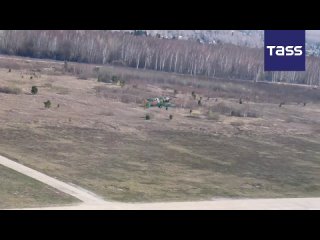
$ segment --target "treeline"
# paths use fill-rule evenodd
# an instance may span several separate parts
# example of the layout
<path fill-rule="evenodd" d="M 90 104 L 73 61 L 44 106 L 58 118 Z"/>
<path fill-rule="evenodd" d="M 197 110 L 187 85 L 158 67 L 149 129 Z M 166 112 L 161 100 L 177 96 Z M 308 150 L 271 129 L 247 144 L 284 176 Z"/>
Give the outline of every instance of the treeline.
<path fill-rule="evenodd" d="M 307 72 L 263 72 L 263 53 L 262 49 L 256 49 L 228 44 L 218 44 L 214 45 L 202 44 L 195 42 L 182 40 L 164 39 L 160 39 L 144 35 L 98 30 L 34 30 L 30 31 L 26 30 L 3 30 L 0 36 L 0 53 L 32 57 L 100 64 L 114 64 L 127 66 L 142 69 L 148 69 L 194 75 L 201 75 L 209 77 L 218 77 L 232 79 L 277 81 L 315 85 L 319 85 L 320 77 L 320 62 L 319 58 L 313 57 L 308 57 L 307 62 Z"/>

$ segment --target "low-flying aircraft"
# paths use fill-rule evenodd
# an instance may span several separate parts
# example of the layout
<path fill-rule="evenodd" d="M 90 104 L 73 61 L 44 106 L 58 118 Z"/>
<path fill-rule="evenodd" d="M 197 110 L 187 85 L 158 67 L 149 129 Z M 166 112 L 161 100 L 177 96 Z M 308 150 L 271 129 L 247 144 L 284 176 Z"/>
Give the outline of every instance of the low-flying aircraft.
<path fill-rule="evenodd" d="M 160 108 L 165 107 L 167 111 L 169 107 L 173 107 L 175 106 L 171 103 L 170 102 L 171 99 L 168 97 L 158 97 L 154 98 L 150 98 L 146 99 L 146 104 L 144 105 L 148 108 L 153 107 L 158 107 Z"/>

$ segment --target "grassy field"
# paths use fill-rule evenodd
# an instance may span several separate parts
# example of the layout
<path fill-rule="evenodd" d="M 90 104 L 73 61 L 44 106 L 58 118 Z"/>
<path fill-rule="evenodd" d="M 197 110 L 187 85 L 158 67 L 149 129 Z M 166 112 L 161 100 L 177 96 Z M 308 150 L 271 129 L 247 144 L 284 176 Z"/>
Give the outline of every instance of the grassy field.
<path fill-rule="evenodd" d="M 54 74 L 46 72 L 49 67 L 44 64 L 40 66 L 41 77 L 30 79 L 30 70 L 23 70 L 24 79 L 21 75 L 21 69 L 13 70 L 9 73 L 5 68 L 0 69 L 0 87 L 18 87 L 23 92 L 16 94 L 0 93 L 0 153 L 44 173 L 62 180 L 76 184 L 100 195 L 106 199 L 131 202 L 144 201 L 196 200 L 226 197 L 240 198 L 277 197 L 320 197 L 320 117 L 319 102 L 320 90 L 301 87 L 274 85 L 255 85 L 214 81 L 211 83 L 204 79 L 185 78 L 190 82 L 191 86 L 180 84 L 184 77 L 165 74 L 155 74 L 158 80 L 152 81 L 151 73 L 134 71 L 131 78 L 127 69 L 109 67 L 108 71 L 126 78 L 126 84 L 123 88 L 102 83 L 92 76 L 82 80 L 72 74 L 59 72 Z M 141 106 L 142 99 L 160 95 L 170 95 L 177 107 L 169 110 L 155 108 L 145 109 Z M 38 86 L 40 92 L 36 95 L 29 94 L 32 85 Z M 251 98 L 244 98 L 243 104 L 238 104 L 240 96 L 248 96 L 252 93 L 256 94 Z M 43 103 L 46 99 L 52 102 L 51 109 L 45 109 Z M 239 112 L 247 117 L 232 116 L 231 112 Z M 191 91 L 196 91 L 197 99 L 192 99 Z M 151 121 L 144 120 L 147 113 L 151 114 Z M 198 89 L 191 84 L 202 84 Z M 202 105 L 196 104 L 202 96 Z M 279 108 L 279 103 L 285 101 L 284 105 Z M 173 119 L 169 120 L 169 114 L 173 114 Z M 255 113 L 251 118 L 247 113 Z M 170 78 L 177 80 L 170 83 Z M 292 93 L 299 97 L 295 99 Z M 179 92 L 174 94 L 175 88 Z"/>
<path fill-rule="evenodd" d="M 0 165 L 0 209 L 14 208 L 29 207 L 48 206 L 66 204 L 71 204 L 79 201 L 78 200 L 68 195 L 58 191 L 46 185 Z"/>

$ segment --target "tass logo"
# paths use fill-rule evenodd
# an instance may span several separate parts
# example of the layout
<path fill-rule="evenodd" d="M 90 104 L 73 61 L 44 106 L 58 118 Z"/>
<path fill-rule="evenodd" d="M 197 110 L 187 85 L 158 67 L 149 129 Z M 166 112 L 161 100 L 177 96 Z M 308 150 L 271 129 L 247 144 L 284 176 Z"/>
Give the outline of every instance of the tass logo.
<path fill-rule="evenodd" d="M 305 30 L 265 30 L 265 48 L 264 52 L 265 66 L 265 71 L 305 71 Z"/>

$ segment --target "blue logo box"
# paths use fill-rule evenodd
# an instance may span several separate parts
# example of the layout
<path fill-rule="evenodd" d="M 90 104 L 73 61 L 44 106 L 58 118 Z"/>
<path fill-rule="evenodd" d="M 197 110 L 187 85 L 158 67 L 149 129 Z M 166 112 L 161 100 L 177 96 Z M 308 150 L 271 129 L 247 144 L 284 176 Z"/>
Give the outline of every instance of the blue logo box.
<path fill-rule="evenodd" d="M 264 51 L 265 71 L 305 71 L 305 64 L 306 60 L 305 53 L 305 30 L 264 30 Z"/>

